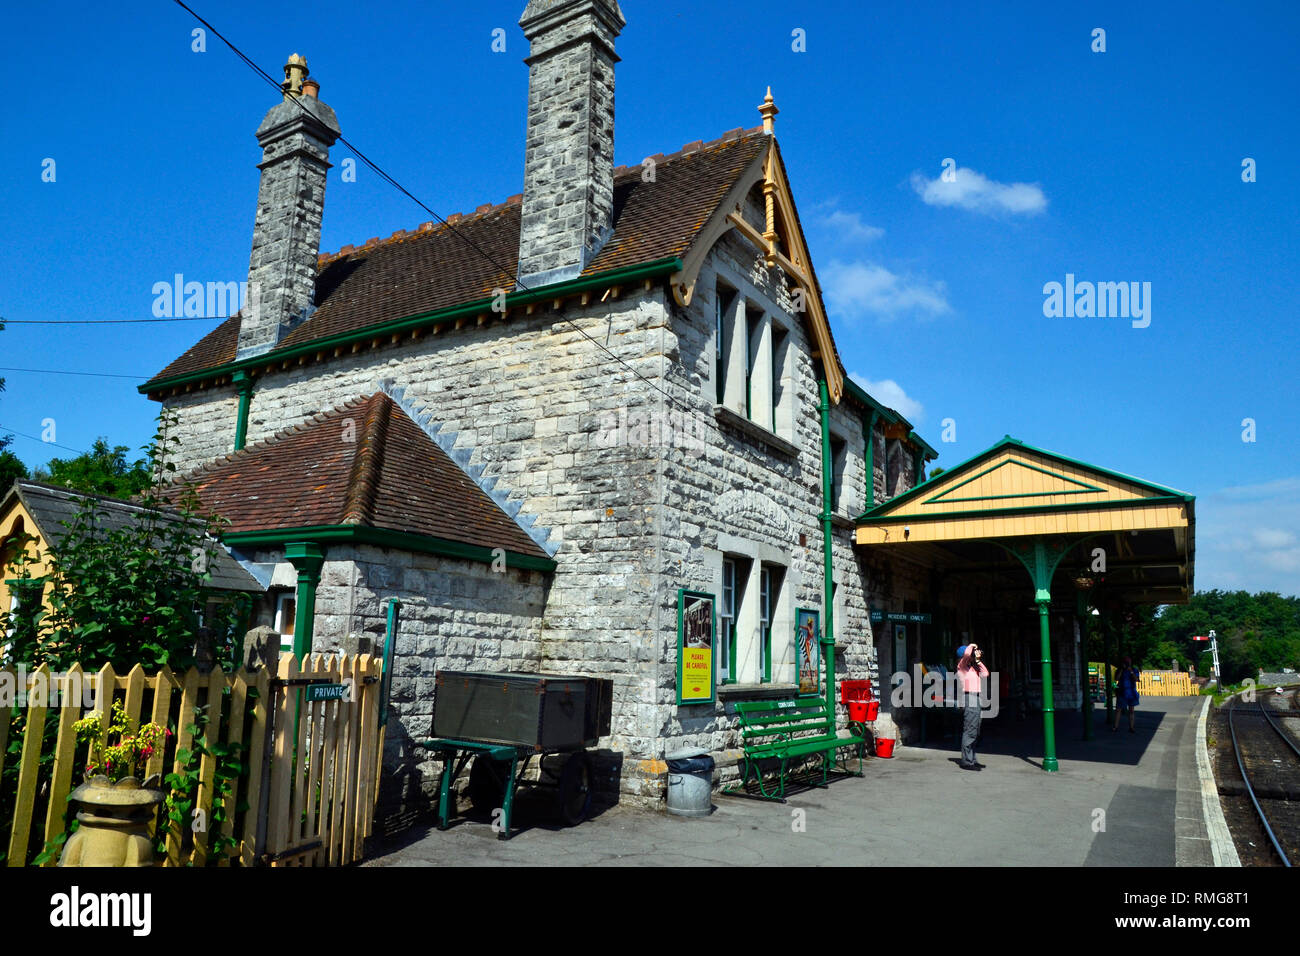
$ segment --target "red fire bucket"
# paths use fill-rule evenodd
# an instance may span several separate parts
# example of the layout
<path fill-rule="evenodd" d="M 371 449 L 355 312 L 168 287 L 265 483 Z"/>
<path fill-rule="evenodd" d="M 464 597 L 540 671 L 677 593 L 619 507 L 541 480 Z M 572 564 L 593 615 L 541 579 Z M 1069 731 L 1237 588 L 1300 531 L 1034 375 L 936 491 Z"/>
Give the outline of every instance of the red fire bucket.
<path fill-rule="evenodd" d="M 866 701 L 852 700 L 847 702 L 849 720 L 853 722 L 868 722 L 876 720 L 878 716 L 879 703 L 875 701 Z"/>
<path fill-rule="evenodd" d="M 878 738 L 875 742 L 875 754 L 877 757 L 888 758 L 892 757 L 892 753 L 896 742 L 894 739 Z"/>

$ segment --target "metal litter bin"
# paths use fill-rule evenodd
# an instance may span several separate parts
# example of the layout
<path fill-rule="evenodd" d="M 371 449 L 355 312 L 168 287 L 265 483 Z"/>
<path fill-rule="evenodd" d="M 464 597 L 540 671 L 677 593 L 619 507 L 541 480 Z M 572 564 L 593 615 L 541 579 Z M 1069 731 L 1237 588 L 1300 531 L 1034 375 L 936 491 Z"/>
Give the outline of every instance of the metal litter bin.
<path fill-rule="evenodd" d="M 715 763 L 713 758 L 706 750 L 691 748 L 668 753 L 665 758 L 668 768 L 667 811 L 674 814 L 688 816 L 704 816 L 711 813 L 712 780 Z"/>

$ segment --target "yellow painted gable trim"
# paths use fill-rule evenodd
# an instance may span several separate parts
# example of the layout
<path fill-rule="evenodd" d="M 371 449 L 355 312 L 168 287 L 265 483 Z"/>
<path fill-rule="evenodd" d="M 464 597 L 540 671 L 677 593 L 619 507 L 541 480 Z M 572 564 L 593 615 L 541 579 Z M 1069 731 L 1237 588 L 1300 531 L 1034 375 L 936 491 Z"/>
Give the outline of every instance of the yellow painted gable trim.
<path fill-rule="evenodd" d="M 1166 530 L 1187 529 L 1190 525 L 1187 505 L 1183 503 L 1160 502 L 1130 507 L 1114 507 L 1082 508 L 1077 510 L 985 516 L 960 516 L 938 521 L 919 521 L 902 517 L 889 521 L 857 526 L 855 537 L 856 543 L 863 545 L 953 541 L 1045 535 L 1099 535 L 1123 531 Z"/>
<path fill-rule="evenodd" d="M 1069 464 L 1019 448 L 1009 448 L 980 464 L 973 475 L 967 470 L 945 474 L 938 482 L 921 494 L 882 509 L 876 519 L 917 518 L 947 515 L 956 518 L 969 511 L 1011 508 L 1051 508 L 1064 505 L 1079 506 L 1086 504 L 1106 505 L 1162 497 L 1151 489 L 1073 464 Z"/>
<path fill-rule="evenodd" d="M 7 550 L 10 540 L 15 534 L 18 523 L 22 522 L 23 533 L 35 539 L 35 543 L 28 542 L 27 548 L 37 559 L 28 566 L 33 577 L 41 577 L 49 572 L 45 557 L 47 553 L 46 543 L 39 526 L 17 496 L 13 494 L 8 511 L 0 515 L 0 550 Z M 7 581 L 16 574 L 11 566 L 0 567 L 0 614 L 6 621 L 11 602 L 11 596 Z"/>
<path fill-rule="evenodd" d="M 752 161 L 718 205 L 690 248 L 682 258 L 683 268 L 671 278 L 672 293 L 680 306 L 688 306 L 693 298 L 700 271 L 708 254 L 725 233 L 734 228 L 757 246 L 770 265 L 779 265 L 803 291 L 805 307 L 804 320 L 812 339 L 815 358 L 821 359 L 831 400 L 838 405 L 844 390 L 844 376 L 806 243 L 800 227 L 792 195 L 775 138 L 769 137 L 769 147 Z M 764 186 L 765 197 L 772 200 L 773 213 L 770 232 L 760 233 L 742 219 L 743 203 L 751 189 L 760 183 Z"/>

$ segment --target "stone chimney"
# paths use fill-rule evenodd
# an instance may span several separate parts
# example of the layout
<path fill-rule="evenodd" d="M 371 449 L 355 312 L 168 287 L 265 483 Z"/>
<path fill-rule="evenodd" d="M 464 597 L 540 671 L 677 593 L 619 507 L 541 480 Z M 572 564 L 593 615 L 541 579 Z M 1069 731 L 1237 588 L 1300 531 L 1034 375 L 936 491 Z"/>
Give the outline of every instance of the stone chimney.
<path fill-rule="evenodd" d="M 341 133 L 334 111 L 318 99 L 319 83 L 307 79 L 307 60 L 294 53 L 285 64 L 284 98 L 266 114 L 256 133 L 263 155 L 249 271 L 247 301 L 242 315 L 236 358 L 245 358 L 271 350 L 292 327 L 306 318 L 313 306 L 329 150 Z"/>
<path fill-rule="evenodd" d="M 626 23 L 616 0 L 530 0 L 519 24 L 530 43 L 528 112 L 518 276 L 523 285 L 535 287 L 576 277 L 595 256 L 612 231 L 614 168 L 614 100 L 615 40 Z"/>

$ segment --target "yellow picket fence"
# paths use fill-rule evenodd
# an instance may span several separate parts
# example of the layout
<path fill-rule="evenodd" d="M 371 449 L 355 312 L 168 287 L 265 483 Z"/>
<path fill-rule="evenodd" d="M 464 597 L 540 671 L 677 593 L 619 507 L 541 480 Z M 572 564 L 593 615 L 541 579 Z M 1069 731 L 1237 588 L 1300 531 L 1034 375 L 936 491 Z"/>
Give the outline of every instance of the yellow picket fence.
<path fill-rule="evenodd" d="M 371 828 L 382 757 L 382 730 L 378 723 L 381 659 L 369 656 L 310 656 L 302 667 L 293 655 L 279 659 L 275 675 L 265 670 L 175 674 L 165 667 L 151 678 L 138 665 L 123 677 L 108 666 L 86 675 L 77 664 L 67 674 L 51 675 L 47 666 L 31 673 L 0 669 L 0 691 L 7 697 L 0 709 L 0 786 L 7 779 L 4 772 L 15 717 L 24 727 L 15 788 L 0 793 L 0 809 L 12 806 L 7 834 L 7 865 L 27 865 L 45 848 L 54 846 L 71 818 L 67 800 L 86 750 L 76 740 L 73 723 L 91 712 L 110 713 L 113 700 L 121 701 L 132 727 L 151 721 L 175 729 L 175 735 L 147 761 L 146 775 L 187 770 L 178 753 L 192 750 L 195 707 L 207 707 L 206 745 L 236 745 L 241 771 L 222 800 L 227 811 L 218 831 L 234 849 L 220 858 L 218 865 L 340 865 L 360 860 Z M 189 825 L 171 823 L 166 836 L 165 866 L 206 866 L 211 856 L 213 832 L 199 822 L 211 819 L 218 759 L 208 753 L 200 757 L 196 810 Z"/>
<path fill-rule="evenodd" d="M 1191 681 L 1189 673 L 1174 671 L 1153 671 L 1145 670 L 1140 672 L 1137 689 L 1140 696 L 1196 696 L 1200 691 Z"/>

